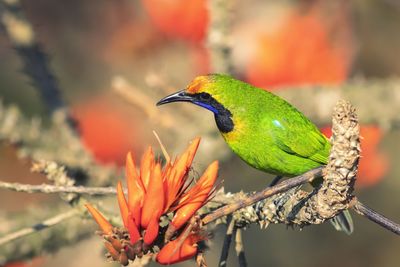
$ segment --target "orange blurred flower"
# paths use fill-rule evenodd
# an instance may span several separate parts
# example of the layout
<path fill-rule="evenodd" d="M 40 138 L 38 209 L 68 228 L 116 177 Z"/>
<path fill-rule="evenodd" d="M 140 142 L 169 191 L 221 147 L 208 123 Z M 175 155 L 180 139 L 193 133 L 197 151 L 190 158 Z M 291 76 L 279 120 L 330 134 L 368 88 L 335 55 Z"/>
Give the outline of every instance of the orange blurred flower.
<path fill-rule="evenodd" d="M 182 39 L 194 42 L 200 42 L 204 40 L 206 32 L 206 28 L 208 23 L 208 13 L 206 0 L 193 0 L 189 1 L 183 0 L 142 0 L 143 7 L 148 14 L 151 20 L 157 28 L 168 36 Z"/>
<path fill-rule="evenodd" d="M 134 116 L 125 110 L 120 106 L 118 101 L 114 101 L 110 94 L 101 94 L 93 97 L 82 103 L 77 105 L 72 108 L 73 117 L 77 120 L 80 134 L 83 143 L 86 147 L 93 155 L 97 162 L 104 164 L 112 164 L 123 165 L 125 155 L 127 150 L 133 150 L 137 149 L 137 140 L 141 138 Z"/>
<path fill-rule="evenodd" d="M 124 194 L 121 181 L 117 186 L 117 197 L 124 228 L 115 228 L 106 220 L 102 214 L 89 204 L 85 204 L 88 210 L 101 228 L 109 258 L 124 265 L 148 252 L 152 253 L 154 245 L 161 247 L 159 263 L 168 264 L 185 260 L 194 256 L 197 251 L 196 243 L 204 238 L 194 231 L 183 241 L 177 238 L 169 242 L 176 234 L 212 196 L 218 172 L 218 161 L 213 161 L 198 181 L 191 187 L 193 180 L 188 180 L 188 173 L 199 144 L 201 138 L 195 138 L 183 154 L 172 162 L 168 159 L 163 168 L 160 160 L 156 160 L 151 147 L 145 152 L 141 161 L 140 171 L 138 174 L 132 155 L 128 153 L 126 161 L 126 174 L 128 194 L 127 199 Z M 166 226 L 160 227 L 160 218 L 167 214 L 171 216 Z M 176 247 L 180 242 L 182 247 Z M 178 253 L 171 253 L 171 249 Z"/>
<path fill-rule="evenodd" d="M 316 6 L 305 13 L 303 9 L 295 10 L 289 14 L 283 22 L 272 32 L 260 32 L 254 41 L 255 47 L 247 59 L 245 74 L 248 82 L 256 86 L 266 88 L 304 84 L 338 84 L 342 82 L 346 79 L 349 72 L 352 56 L 351 28 L 349 21 L 344 14 L 331 14 L 328 16 L 322 12 L 320 7 Z M 329 20 L 342 15 L 343 17 L 339 23 Z"/>
<path fill-rule="evenodd" d="M 45 263 L 45 258 L 41 256 L 37 257 L 36 257 L 28 261 L 16 261 L 7 263 L 4 265 L 1 266 L 5 267 L 36 267 L 43 266 Z"/>

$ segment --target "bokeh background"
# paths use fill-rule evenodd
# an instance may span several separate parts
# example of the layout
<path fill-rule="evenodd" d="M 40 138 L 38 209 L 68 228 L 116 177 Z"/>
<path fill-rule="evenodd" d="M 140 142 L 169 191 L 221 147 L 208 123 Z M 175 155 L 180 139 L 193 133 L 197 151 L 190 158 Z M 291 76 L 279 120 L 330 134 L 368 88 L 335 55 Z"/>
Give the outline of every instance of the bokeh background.
<path fill-rule="evenodd" d="M 222 161 L 220 174 L 227 192 L 259 190 L 268 183 L 268 175 L 251 169 L 232 154 L 219 136 L 211 114 L 192 106 L 154 108 L 156 101 L 163 96 L 182 88 L 197 75 L 213 72 L 213 67 L 207 40 L 210 16 L 206 0 L 136 0 L 60 1 L 38 0 L 20 2 L 21 11 L 34 30 L 36 39 L 49 59 L 49 67 L 56 79 L 64 100 L 78 124 L 81 140 L 99 164 L 121 167 L 129 150 L 139 157 L 148 145 L 158 146 L 151 130 L 158 132 L 171 154 L 177 154 L 195 136 L 202 136 L 203 140 L 195 165 L 200 171 L 215 158 Z M 232 48 L 230 59 L 236 77 L 255 85 L 273 91 L 285 90 L 303 85 L 341 85 L 355 79 L 376 80 L 394 80 L 400 73 L 400 33 L 400 3 L 394 0 L 284 1 L 249 0 L 245 1 L 232 1 L 229 44 Z M 343 266 L 398 266 L 400 242 L 397 236 L 354 214 L 355 232 L 350 236 L 337 232 L 328 224 L 307 227 L 301 231 L 280 225 L 270 225 L 265 231 L 254 225 L 244 231 L 244 244 L 249 266 Z M 365 203 L 396 221 L 400 221 L 400 167 L 398 163 L 400 131 L 395 128 L 387 129 L 375 123 L 361 125 L 363 156 L 355 192 Z M 28 117 L 38 117 L 47 122 L 49 114 L 40 92 L 23 69 L 23 60 L 4 29 L 0 34 L 0 97 L 5 105 L 15 104 Z M 26 262 L 17 262 L 6 266 L 110 266 L 102 255 L 101 243 L 95 235 L 76 244 Z M 0 178 L 5 181 L 35 184 L 46 182 L 46 177 L 30 172 L 31 159 L 19 157 L 15 146 L 3 141 L 0 146 Z M 51 195 L 18 193 L 2 190 L 0 194 L 0 214 L 22 213 L 25 209 L 44 209 L 48 203 L 59 201 L 57 196 Z M 206 256 L 209 266 L 216 266 L 225 229 L 219 226 L 211 243 Z M 238 266 L 232 248 L 229 266 Z M 325 134 L 329 135 L 329 125 L 319 125 Z M 0 232 L 13 228 L 2 225 Z M 194 261 L 180 266 L 195 266 Z"/>

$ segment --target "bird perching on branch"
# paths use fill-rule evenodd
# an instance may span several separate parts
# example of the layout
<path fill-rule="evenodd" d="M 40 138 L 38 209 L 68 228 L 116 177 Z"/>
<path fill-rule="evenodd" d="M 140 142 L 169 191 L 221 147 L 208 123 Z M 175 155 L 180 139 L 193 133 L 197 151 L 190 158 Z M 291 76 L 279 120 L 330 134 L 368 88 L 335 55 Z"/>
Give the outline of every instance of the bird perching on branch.
<path fill-rule="evenodd" d="M 202 107 L 214 113 L 216 124 L 225 141 L 236 154 L 249 165 L 264 172 L 289 177 L 299 175 L 319 166 L 327 164 L 331 145 L 329 141 L 307 117 L 286 101 L 272 93 L 235 79 L 227 75 L 217 74 L 196 77 L 184 90 L 179 91 L 160 100 L 156 105 L 161 105 L 174 102 L 189 102 Z M 352 220 L 348 211 L 344 211 L 331 220 L 336 229 L 350 234 L 353 230 Z"/>

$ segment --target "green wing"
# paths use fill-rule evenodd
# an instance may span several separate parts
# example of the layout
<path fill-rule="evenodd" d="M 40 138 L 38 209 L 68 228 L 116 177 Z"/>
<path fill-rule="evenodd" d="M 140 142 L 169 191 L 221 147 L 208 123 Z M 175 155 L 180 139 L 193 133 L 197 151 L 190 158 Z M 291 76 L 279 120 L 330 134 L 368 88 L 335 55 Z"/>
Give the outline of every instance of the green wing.
<path fill-rule="evenodd" d="M 279 120 L 272 120 L 274 126 L 272 130 L 272 135 L 277 146 L 284 151 L 290 154 L 309 159 L 322 164 L 327 164 L 330 148 L 329 140 L 306 118 L 299 114 L 299 118 L 291 118 L 290 121 L 286 118 Z"/>

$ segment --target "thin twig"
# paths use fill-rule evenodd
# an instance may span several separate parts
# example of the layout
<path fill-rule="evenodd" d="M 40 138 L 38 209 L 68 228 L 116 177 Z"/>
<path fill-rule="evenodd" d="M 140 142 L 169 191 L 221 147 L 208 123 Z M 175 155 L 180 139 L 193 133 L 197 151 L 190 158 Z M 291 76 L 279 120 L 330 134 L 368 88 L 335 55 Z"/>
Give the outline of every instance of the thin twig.
<path fill-rule="evenodd" d="M 4 182 L 0 181 L 0 188 L 12 190 L 13 191 L 31 193 L 75 193 L 79 194 L 98 195 L 103 195 L 116 194 L 116 188 L 112 187 L 95 187 L 73 186 L 61 186 L 51 185 L 47 184 L 35 185 L 16 183 L 12 183 Z"/>
<path fill-rule="evenodd" d="M 166 113 L 162 113 L 155 105 L 155 101 L 148 96 L 148 95 L 138 88 L 129 83 L 126 79 L 121 76 L 117 76 L 113 78 L 111 87 L 116 94 L 120 96 L 126 101 L 131 104 L 141 109 L 146 115 L 149 119 L 155 120 L 163 126 L 167 128 L 170 128 L 174 126 L 174 120 L 171 116 Z"/>
<path fill-rule="evenodd" d="M 224 240 L 220 258 L 218 266 L 222 267 L 227 266 L 227 261 L 229 253 L 230 245 L 231 245 L 232 237 L 235 233 L 237 229 L 235 226 L 235 223 L 232 217 L 233 216 L 229 216 L 227 222 L 228 227 L 227 228 L 226 234 Z"/>
<path fill-rule="evenodd" d="M 196 258 L 196 263 L 198 267 L 206 267 L 208 266 L 205 259 L 204 255 L 205 254 L 201 251 L 197 253 Z"/>
<path fill-rule="evenodd" d="M 386 217 L 380 214 L 359 201 L 358 199 L 355 199 L 355 203 L 353 207 L 354 210 L 359 214 L 374 222 L 379 225 L 388 230 L 398 235 L 400 235 L 400 225 L 392 221 Z"/>
<path fill-rule="evenodd" d="M 244 248 L 242 237 L 242 229 L 240 228 L 236 230 L 235 242 L 236 244 L 235 249 L 238 259 L 239 266 L 242 267 L 246 267 L 247 265 Z"/>
<path fill-rule="evenodd" d="M 167 163 L 170 163 L 171 161 L 171 159 L 166 149 L 159 136 L 155 130 L 153 130 L 153 134 L 154 134 L 159 144 L 163 154 Z"/>
<path fill-rule="evenodd" d="M 55 225 L 79 214 L 78 210 L 72 209 L 67 212 L 59 214 L 44 221 L 40 223 L 34 225 L 30 227 L 25 228 L 6 235 L 4 237 L 0 238 L 0 246 L 17 239 L 31 234 L 42 230 Z"/>
<path fill-rule="evenodd" d="M 274 186 L 265 188 L 263 191 L 254 194 L 234 203 L 224 206 L 220 208 L 205 216 L 202 220 L 202 224 L 207 224 L 215 220 L 232 213 L 242 208 L 246 207 L 266 198 L 279 193 L 284 192 L 290 189 L 303 184 L 310 182 L 314 179 L 322 176 L 322 171 L 325 166 L 322 166 L 311 170 L 303 174 L 282 182 Z"/>

